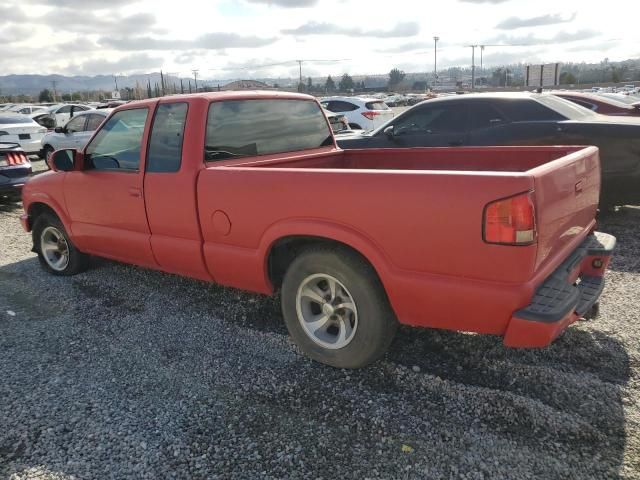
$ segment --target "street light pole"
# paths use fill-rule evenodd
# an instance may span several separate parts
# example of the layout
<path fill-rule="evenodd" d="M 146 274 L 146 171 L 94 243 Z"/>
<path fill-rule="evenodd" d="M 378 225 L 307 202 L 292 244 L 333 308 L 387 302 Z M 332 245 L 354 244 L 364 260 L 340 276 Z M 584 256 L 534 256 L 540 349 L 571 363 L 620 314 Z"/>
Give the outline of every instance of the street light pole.
<path fill-rule="evenodd" d="M 434 43 L 434 91 L 437 81 L 437 44 L 439 40 L 439 36 L 435 36 L 433 37 Z"/>
<path fill-rule="evenodd" d="M 471 89 L 474 90 L 475 88 L 475 49 L 478 45 L 471 45 L 472 51 L 472 78 Z"/>

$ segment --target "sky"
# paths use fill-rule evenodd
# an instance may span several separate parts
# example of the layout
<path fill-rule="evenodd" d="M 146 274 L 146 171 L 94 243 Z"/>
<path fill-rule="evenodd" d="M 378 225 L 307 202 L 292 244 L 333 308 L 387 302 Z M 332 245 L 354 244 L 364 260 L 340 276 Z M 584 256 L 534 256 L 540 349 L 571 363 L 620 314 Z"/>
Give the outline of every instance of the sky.
<path fill-rule="evenodd" d="M 408 72 L 434 71 L 434 36 L 438 36 L 437 63 L 439 68 L 471 65 L 471 44 L 484 45 L 483 62 L 486 67 L 511 63 L 598 62 L 608 57 L 611 61 L 640 57 L 639 2 L 631 1 L 607 9 L 601 0 L 443 0 L 436 2 L 417 0 L 374 1 L 352 0 L 183 0 L 170 2 L 158 0 L 0 0 L 0 74 L 124 75 L 162 71 L 188 77 L 197 68 L 199 78 L 217 79 L 297 77 L 298 59 L 302 59 L 303 76 L 382 74 L 396 67 Z M 479 48 L 476 52 L 476 64 L 480 62 Z"/>

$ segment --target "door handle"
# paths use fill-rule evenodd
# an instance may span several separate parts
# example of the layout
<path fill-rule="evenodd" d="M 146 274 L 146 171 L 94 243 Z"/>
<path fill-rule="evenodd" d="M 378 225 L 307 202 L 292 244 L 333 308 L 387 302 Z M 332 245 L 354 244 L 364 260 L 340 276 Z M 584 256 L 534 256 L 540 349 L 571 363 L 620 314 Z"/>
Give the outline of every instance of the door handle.
<path fill-rule="evenodd" d="M 581 180 L 575 184 L 575 192 L 577 193 L 581 193 L 583 189 L 583 181 Z"/>
<path fill-rule="evenodd" d="M 128 191 L 130 196 L 134 197 L 139 198 L 142 196 L 142 192 L 140 189 L 136 188 L 129 188 L 129 190 Z"/>

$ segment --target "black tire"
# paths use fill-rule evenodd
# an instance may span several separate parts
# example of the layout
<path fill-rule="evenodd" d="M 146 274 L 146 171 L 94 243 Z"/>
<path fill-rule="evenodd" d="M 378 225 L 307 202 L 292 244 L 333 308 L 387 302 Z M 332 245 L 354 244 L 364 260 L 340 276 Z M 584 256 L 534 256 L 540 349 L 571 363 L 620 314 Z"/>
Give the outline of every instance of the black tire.
<path fill-rule="evenodd" d="M 314 360 L 338 368 L 359 368 L 370 364 L 384 355 L 393 340 L 398 324 L 383 288 L 374 269 L 361 257 L 344 248 L 319 246 L 306 249 L 291 263 L 284 277 L 281 294 L 282 311 L 290 335 L 305 354 Z M 327 348 L 315 342 L 302 326 L 297 314 L 297 298 L 298 290 L 307 278 L 317 274 L 330 275 L 340 282 L 350 293 L 357 310 L 357 327 L 350 342 L 343 347 L 336 349 Z"/>
<path fill-rule="evenodd" d="M 34 221 L 32 233 L 34 248 L 38 256 L 40 263 L 45 270 L 52 274 L 62 276 L 70 276 L 85 271 L 89 265 L 89 256 L 79 251 L 73 244 L 69 238 L 64 226 L 57 216 L 47 212 L 39 215 Z M 52 268 L 43 254 L 42 243 L 43 239 L 42 234 L 48 227 L 52 227 L 63 236 L 66 243 L 68 257 L 68 261 L 64 267 L 59 269 Z"/>
<path fill-rule="evenodd" d="M 43 161 L 44 159 L 46 163 L 48 160 L 49 155 L 53 153 L 54 151 L 53 147 L 49 145 L 45 145 L 43 148 L 42 153 L 43 151 Z"/>

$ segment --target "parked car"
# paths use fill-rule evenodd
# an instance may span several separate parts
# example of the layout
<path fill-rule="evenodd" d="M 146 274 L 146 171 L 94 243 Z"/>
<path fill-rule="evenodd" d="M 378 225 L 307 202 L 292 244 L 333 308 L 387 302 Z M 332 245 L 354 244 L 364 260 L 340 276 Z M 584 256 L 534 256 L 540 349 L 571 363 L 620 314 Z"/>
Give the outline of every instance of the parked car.
<path fill-rule="evenodd" d="M 617 95 L 615 94 L 597 94 L 567 91 L 551 92 L 557 96 L 573 102 L 581 106 L 600 114 L 619 116 L 640 116 L 640 103 L 636 105 L 630 105 L 605 95 Z"/>
<path fill-rule="evenodd" d="M 344 132 L 349 130 L 349 124 L 347 120 L 345 115 L 332 112 L 323 107 L 323 111 L 327 117 L 334 133 Z"/>
<path fill-rule="evenodd" d="M 354 134 L 342 137 L 337 141 L 341 147 L 346 149 L 463 146 L 520 145 L 594 145 L 599 147 L 603 174 L 601 204 L 602 208 L 615 205 L 640 203 L 640 119 L 633 117 L 614 117 L 597 114 L 585 108 L 551 94 L 509 93 L 482 93 L 436 98 L 419 104 L 406 111 L 386 124 L 367 134 Z"/>
<path fill-rule="evenodd" d="M 48 108 L 44 106 L 39 106 L 19 104 L 20 105 L 15 105 L 11 107 L 6 110 L 8 112 L 13 112 L 21 114 L 30 114 L 38 112 L 45 112 Z"/>
<path fill-rule="evenodd" d="M 354 129 L 371 130 L 384 123 L 394 116 L 393 112 L 383 101 L 374 98 L 356 97 L 330 97 L 321 99 L 322 106 L 332 112 L 339 113 L 345 115 L 349 123 L 350 128 Z"/>
<path fill-rule="evenodd" d="M 32 167 L 27 156 L 18 143 L 2 141 L 2 137 L 0 137 L 0 197 L 8 197 L 11 199 L 19 198 L 21 189 L 28 179 L 32 171 Z"/>
<path fill-rule="evenodd" d="M 407 97 L 403 95 L 399 94 L 391 94 L 386 96 L 383 100 L 386 105 L 390 107 L 401 106 L 406 106 L 408 101 Z"/>
<path fill-rule="evenodd" d="M 84 147 L 95 131 L 112 110 L 106 109 L 100 110 L 91 110 L 79 112 L 72 119 L 68 121 L 64 127 L 57 127 L 52 131 L 46 133 L 41 140 L 41 145 L 40 158 L 48 158 L 53 151 L 66 148 L 73 148 L 80 149 Z"/>
<path fill-rule="evenodd" d="M 10 113 L 2 112 L 0 115 L 0 142 L 9 142 L 16 143 L 28 154 L 34 154 L 39 152 L 41 139 L 47 130 L 27 116 L 16 113 Z"/>
<path fill-rule="evenodd" d="M 608 93 L 604 93 L 597 95 L 600 97 L 609 98 L 628 105 L 640 104 L 640 97 L 634 94 L 628 93 L 630 94 Z"/>
<path fill-rule="evenodd" d="M 58 104 L 48 108 L 48 113 L 55 118 L 56 126 L 61 126 L 65 125 L 68 120 L 77 113 L 91 109 L 92 108 L 86 105 L 76 104 Z"/>
<path fill-rule="evenodd" d="M 280 92 L 219 92 L 144 100 L 114 109 L 83 150 L 57 150 L 48 161 L 53 171 L 33 177 L 24 188 L 22 224 L 31 233 L 42 267 L 55 275 L 72 275 L 85 269 L 90 254 L 266 294 L 280 289 L 283 315 L 291 335 L 303 352 L 318 361 L 341 368 L 363 367 L 381 356 L 390 344 L 398 323 L 502 335 L 507 346 L 545 347 L 571 323 L 595 306 L 604 284 L 602 278 L 616 241 L 612 236 L 594 232 L 600 180 L 598 155 L 596 147 L 520 147 L 483 149 L 339 150 L 318 102 L 311 96 Z"/>

